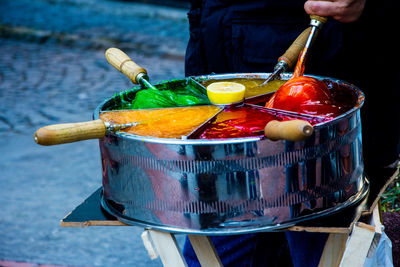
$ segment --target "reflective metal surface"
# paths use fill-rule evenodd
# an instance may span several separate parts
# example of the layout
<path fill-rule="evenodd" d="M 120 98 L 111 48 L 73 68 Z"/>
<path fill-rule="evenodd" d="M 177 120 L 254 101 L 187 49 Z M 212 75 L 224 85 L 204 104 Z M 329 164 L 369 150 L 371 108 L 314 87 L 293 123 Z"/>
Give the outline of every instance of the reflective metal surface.
<path fill-rule="evenodd" d="M 215 235 L 223 235 L 274 230 L 292 225 L 297 222 L 336 212 L 359 201 L 366 195 L 368 188 L 363 172 L 360 108 L 364 100 L 363 94 L 353 85 L 337 81 L 340 86 L 346 86 L 359 97 L 354 108 L 334 120 L 316 125 L 312 136 L 305 141 L 299 142 L 264 140 L 256 137 L 219 140 L 187 140 L 151 138 L 119 133 L 111 134 L 100 140 L 103 172 L 103 192 L 102 207 L 125 223 L 174 232 Z M 238 77 L 239 73 L 198 77 L 205 78 Z M 246 77 L 267 78 L 269 74 L 240 74 Z M 106 100 L 95 112 L 95 119 L 101 110 Z"/>

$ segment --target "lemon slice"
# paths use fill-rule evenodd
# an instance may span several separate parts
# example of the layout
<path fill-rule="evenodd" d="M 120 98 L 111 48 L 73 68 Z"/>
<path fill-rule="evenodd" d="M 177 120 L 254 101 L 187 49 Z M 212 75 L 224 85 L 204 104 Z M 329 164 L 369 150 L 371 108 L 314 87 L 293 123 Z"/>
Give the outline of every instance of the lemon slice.
<path fill-rule="evenodd" d="M 216 104 L 230 104 L 239 102 L 244 99 L 245 90 L 245 86 L 241 84 L 233 82 L 214 82 L 207 86 L 207 95 L 211 103 Z"/>

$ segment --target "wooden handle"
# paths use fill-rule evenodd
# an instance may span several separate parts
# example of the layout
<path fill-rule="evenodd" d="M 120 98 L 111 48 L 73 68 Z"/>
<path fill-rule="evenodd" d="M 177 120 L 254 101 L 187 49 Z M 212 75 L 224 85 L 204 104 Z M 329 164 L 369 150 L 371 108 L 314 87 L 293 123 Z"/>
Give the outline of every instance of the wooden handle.
<path fill-rule="evenodd" d="M 37 130 L 34 135 L 35 142 L 41 145 L 53 145 L 67 143 L 90 139 L 95 139 L 104 137 L 106 133 L 107 129 L 103 121 L 101 119 L 92 121 L 76 123 L 58 124 L 46 126 Z"/>
<path fill-rule="evenodd" d="M 310 19 L 313 19 L 318 21 L 324 24 L 327 22 L 328 18 L 326 17 L 324 17 L 316 15 L 310 15 Z"/>
<path fill-rule="evenodd" d="M 300 53 L 303 49 L 304 48 L 311 31 L 311 27 L 309 27 L 303 31 L 286 51 L 278 60 L 279 61 L 283 60 L 284 61 L 288 64 L 288 68 L 289 68 L 293 67 L 296 63 L 299 57 Z M 329 18 L 315 15 L 310 15 L 310 19 L 314 19 L 324 24 L 327 20 Z"/>
<path fill-rule="evenodd" d="M 309 27 L 303 31 L 286 51 L 278 60 L 279 61 L 284 61 L 288 64 L 288 68 L 289 68 L 293 67 L 296 63 L 298 59 L 300 53 L 303 49 L 305 45 L 311 30 L 311 27 Z"/>
<path fill-rule="evenodd" d="M 281 121 L 273 120 L 268 123 L 265 128 L 265 135 L 268 139 L 275 140 L 301 141 L 305 140 L 307 138 L 312 135 L 313 129 L 312 125 L 308 122 L 303 120 L 299 120 Z"/>
<path fill-rule="evenodd" d="M 133 83 L 138 84 L 138 80 L 136 78 L 138 74 L 143 73 L 147 75 L 147 71 L 143 68 L 136 64 L 129 56 L 119 49 L 117 48 L 110 48 L 105 51 L 105 56 L 108 62 L 115 68 L 121 72 L 129 78 Z"/>

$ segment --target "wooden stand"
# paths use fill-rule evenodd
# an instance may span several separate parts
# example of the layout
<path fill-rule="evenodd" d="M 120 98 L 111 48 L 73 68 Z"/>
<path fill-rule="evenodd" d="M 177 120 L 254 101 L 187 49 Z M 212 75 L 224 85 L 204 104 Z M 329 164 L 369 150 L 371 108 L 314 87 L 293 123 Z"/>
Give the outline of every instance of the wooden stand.
<path fill-rule="evenodd" d="M 350 219 L 338 222 L 338 225 L 330 225 L 329 222 L 336 221 L 331 218 L 324 220 L 319 220 L 321 225 L 299 225 L 283 229 L 283 231 L 299 231 L 329 233 L 320 261 L 319 266 L 323 267 L 328 266 L 354 267 L 363 266 L 365 260 L 368 255 L 373 255 L 382 233 L 383 226 L 381 221 L 379 200 L 381 195 L 387 187 L 395 178 L 400 173 L 398 171 L 382 185 L 380 190 L 375 190 L 377 195 L 369 196 L 367 200 L 367 204 L 364 209 L 349 217 L 342 214 L 339 216 Z M 100 194 L 101 188 L 100 188 L 74 210 L 67 215 L 61 222 L 61 226 L 66 227 L 111 226 L 128 226 L 102 211 L 100 204 Z M 151 259 L 160 258 L 164 266 L 188 266 L 176 241 L 174 234 L 167 232 L 145 229 L 142 235 L 142 239 L 145 247 L 150 255 Z M 219 257 L 209 237 L 202 235 L 187 235 L 190 241 L 199 261 L 202 266 L 223 266 Z"/>
<path fill-rule="evenodd" d="M 350 230 L 337 228 L 335 232 L 330 232 L 322 254 L 319 265 L 321 267 L 341 266 L 344 267 L 348 266 L 353 267 L 363 266 L 365 260 L 368 254 L 373 254 L 381 236 L 383 227 L 380 218 L 379 206 L 376 206 L 372 214 L 372 218 L 370 224 L 360 222 L 356 222 Z M 176 244 L 174 234 L 152 230 L 145 230 L 142 235 L 143 242 L 151 258 L 154 259 L 160 256 L 162 263 L 166 266 L 187 266 L 178 246 Z M 208 236 L 194 235 L 188 235 L 190 241 L 199 261 L 202 266 L 223 266 L 215 249 Z M 326 232 L 322 227 L 318 232 Z M 312 232 L 317 232 L 315 228 L 311 228 Z M 311 230 L 304 227 L 304 231 Z M 291 231 L 288 227 L 287 231 Z"/>

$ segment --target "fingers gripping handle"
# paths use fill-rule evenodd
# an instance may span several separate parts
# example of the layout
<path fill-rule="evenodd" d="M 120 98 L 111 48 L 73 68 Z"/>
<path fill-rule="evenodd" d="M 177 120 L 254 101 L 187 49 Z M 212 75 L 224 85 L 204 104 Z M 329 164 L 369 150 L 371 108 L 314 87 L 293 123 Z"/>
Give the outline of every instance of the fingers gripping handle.
<path fill-rule="evenodd" d="M 143 68 L 135 63 L 129 56 L 119 49 L 115 48 L 110 48 L 105 51 L 105 56 L 108 62 L 115 68 L 121 72 L 129 78 L 133 83 L 138 84 L 139 82 L 137 79 L 138 74 L 142 73 L 147 75 L 147 71 Z"/>
<path fill-rule="evenodd" d="M 298 120 L 282 121 L 272 120 L 266 125 L 265 130 L 265 135 L 268 139 L 275 140 L 299 141 L 303 141 L 313 134 L 313 129 L 312 125 L 308 122 L 303 120 Z"/>
<path fill-rule="evenodd" d="M 96 139 L 104 137 L 107 131 L 107 128 L 105 124 L 101 119 L 92 121 L 76 123 L 58 124 L 46 126 L 37 130 L 34 135 L 35 142 L 41 145 L 52 145 L 68 143 L 91 139 Z"/>

